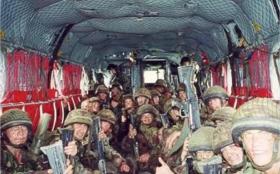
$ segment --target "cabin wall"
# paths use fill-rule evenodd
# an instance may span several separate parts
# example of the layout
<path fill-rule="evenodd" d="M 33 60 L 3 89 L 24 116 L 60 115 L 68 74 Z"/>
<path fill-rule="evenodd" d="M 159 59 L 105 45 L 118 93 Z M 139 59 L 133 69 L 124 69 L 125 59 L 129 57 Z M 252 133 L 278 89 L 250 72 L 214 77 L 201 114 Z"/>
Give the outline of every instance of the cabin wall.
<path fill-rule="evenodd" d="M 43 113 L 48 113 L 52 115 L 52 119 L 49 128 L 54 129 L 62 124 L 67 113 L 78 106 L 81 100 L 81 94 L 80 85 L 82 70 L 82 66 L 70 63 L 59 64 L 51 60 L 50 57 L 38 53 L 20 49 L 15 49 L 11 50 L 8 50 L 2 57 L 0 65 L 7 70 L 1 74 L 1 80 L 4 85 L 1 85 L 1 112 L 13 108 L 18 108 L 28 112 L 34 126 L 38 124 L 40 117 Z M 55 75 L 58 80 L 53 80 Z M 35 131 L 37 127 L 33 127 Z"/>

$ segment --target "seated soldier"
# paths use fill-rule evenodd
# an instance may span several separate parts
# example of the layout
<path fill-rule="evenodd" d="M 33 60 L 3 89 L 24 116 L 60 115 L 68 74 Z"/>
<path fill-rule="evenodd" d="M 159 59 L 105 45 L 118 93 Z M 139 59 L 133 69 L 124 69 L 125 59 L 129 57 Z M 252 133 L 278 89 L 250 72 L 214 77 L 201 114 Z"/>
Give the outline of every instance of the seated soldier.
<path fill-rule="evenodd" d="M 222 160 L 220 156 L 215 156 L 214 154 L 214 150 L 212 145 L 213 141 L 213 133 L 215 129 L 211 127 L 201 127 L 193 133 L 189 141 L 189 150 L 190 154 L 192 154 L 194 161 L 193 160 L 193 165 L 194 169 L 197 173 L 202 174 L 210 173 L 212 170 L 211 174 L 212 173 L 218 174 L 222 172 Z"/>
<path fill-rule="evenodd" d="M 220 86 L 211 86 L 213 87 L 209 87 L 204 93 L 202 98 L 205 105 L 202 109 L 201 118 L 203 122 L 203 124 L 211 119 L 212 113 L 219 109 L 228 105 L 228 99 L 229 97 L 225 89 Z"/>
<path fill-rule="evenodd" d="M 27 113 L 18 109 L 12 109 L 3 113 L 0 118 L 1 126 L 1 173 L 5 174 L 20 173 L 52 173 L 52 170 L 43 169 L 42 165 L 39 161 L 40 157 L 34 157 L 35 154 L 30 150 L 30 147 L 32 139 L 32 123 Z M 77 147 L 72 143 L 64 149 L 67 155 L 75 155 L 73 148 Z M 73 166 L 69 165 L 65 172 L 69 174 L 73 172 L 71 167 Z"/>
<path fill-rule="evenodd" d="M 150 99 L 151 99 L 151 95 L 150 91 L 146 88 L 140 88 L 135 92 L 134 97 L 134 102 L 135 100 L 138 107 L 139 107 L 145 104 L 148 104 Z"/>
<path fill-rule="evenodd" d="M 89 99 L 86 99 L 82 101 L 81 104 L 81 109 L 88 110 L 89 108 Z"/>
<path fill-rule="evenodd" d="M 158 91 L 154 89 L 154 90 L 149 91 L 151 92 L 151 104 L 161 113 L 163 113 L 163 110 L 160 99 L 161 95 Z"/>
<path fill-rule="evenodd" d="M 158 124 L 155 117 L 159 117 L 159 112 L 151 105 L 149 103 L 138 108 L 137 113 L 138 119 L 140 120 L 140 124 L 138 128 L 139 129 L 133 128 L 131 125 L 128 136 L 124 138 L 122 145 L 123 150 L 130 151 L 129 154 L 134 154 L 133 150 L 134 140 L 138 141 L 139 145 L 139 156 L 138 160 L 139 170 L 142 172 L 148 172 L 153 173 L 156 165 L 154 164 L 155 160 L 154 156 L 155 157 L 157 156 L 159 147 L 158 146 L 159 141 L 158 138 L 157 133 L 159 129 Z"/>
<path fill-rule="evenodd" d="M 92 114 L 97 114 L 101 109 L 101 105 L 100 101 L 98 97 L 92 97 L 88 99 L 89 101 L 87 102 L 89 103 L 88 106 L 87 112 L 88 111 Z"/>
<path fill-rule="evenodd" d="M 164 105 L 164 111 L 166 115 L 167 113 L 168 120 L 170 124 L 170 125 L 167 127 L 178 131 L 181 130 L 183 127 L 183 120 L 181 116 L 181 107 L 180 102 L 174 99 L 169 99 Z"/>
<path fill-rule="evenodd" d="M 238 144 L 234 144 L 233 140 L 232 139 L 231 132 L 232 122 L 227 121 L 229 122 L 225 122 L 222 124 L 218 125 L 214 132 L 213 140 L 213 144 L 215 151 L 216 154 L 221 154 L 224 160 L 225 160 L 226 166 L 222 167 L 225 169 L 225 173 L 230 174 L 238 174 L 249 173 L 253 173 L 252 169 L 250 169 L 250 165 L 251 164 L 247 163 L 246 158 L 243 152 L 243 149 Z"/>
<path fill-rule="evenodd" d="M 99 85 L 97 88 L 95 93 L 96 97 L 98 97 L 100 101 L 101 108 L 107 108 L 108 110 L 109 106 L 109 89 L 104 85 Z"/>
<path fill-rule="evenodd" d="M 280 170 L 280 146 L 279 142 L 280 136 L 280 106 L 270 99 L 264 98 L 257 98 L 247 102 L 238 108 L 237 112 L 234 114 L 234 118 L 232 130 L 232 136 L 235 143 L 241 143 L 245 151 L 248 158 L 252 164 L 254 168 L 266 174 L 278 174 Z"/>
<path fill-rule="evenodd" d="M 105 145 L 109 147 L 106 149 L 105 154 L 106 158 L 114 162 L 113 163 L 111 166 L 111 168 L 116 168 L 121 172 L 130 172 L 131 169 L 130 168 L 126 162 L 126 161 L 122 156 L 122 155 L 115 150 L 115 148 L 119 149 L 120 144 L 112 143 L 110 142 L 117 142 L 113 139 L 116 139 L 112 133 L 113 130 L 116 123 L 116 118 L 114 114 L 111 110 L 107 109 L 102 109 L 97 115 L 101 120 L 101 127 L 100 138 L 103 139 Z M 115 147 L 113 149 L 112 146 L 113 144 L 114 146 Z"/>

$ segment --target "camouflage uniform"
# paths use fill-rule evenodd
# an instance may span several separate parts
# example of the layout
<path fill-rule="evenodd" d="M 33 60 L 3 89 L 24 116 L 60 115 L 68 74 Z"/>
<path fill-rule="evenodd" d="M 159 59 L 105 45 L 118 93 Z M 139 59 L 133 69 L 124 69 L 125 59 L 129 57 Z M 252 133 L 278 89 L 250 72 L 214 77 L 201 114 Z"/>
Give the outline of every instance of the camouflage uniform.
<path fill-rule="evenodd" d="M 204 106 L 202 108 L 201 117 L 203 125 L 208 124 L 208 125 L 211 124 L 212 120 L 211 122 L 211 114 L 215 111 L 211 111 L 207 106 L 210 99 L 215 98 L 219 98 L 223 101 L 224 100 L 228 100 L 229 97 L 225 89 L 220 86 L 213 86 L 209 88 L 204 92 L 204 93 L 202 98 L 204 103 Z M 209 122 L 210 122 L 210 123 L 206 123 Z"/>
<path fill-rule="evenodd" d="M 31 131 L 32 123 L 27 113 L 17 109 L 11 109 L 11 110 L 4 112 L 0 118 L 1 126 L 1 133 L 2 131 L 1 138 L 1 174 L 26 173 L 39 173 L 39 170 L 42 170 L 43 168 L 41 164 L 40 165 L 38 161 L 42 161 L 41 160 L 35 161 L 34 158 L 34 154 L 30 151 Z M 5 130 L 12 127 L 16 126 L 20 126 L 18 125 L 23 125 L 27 127 L 28 129 L 28 138 L 27 142 L 23 146 L 17 147 L 11 144 L 5 134 Z M 8 150 L 6 145 L 4 144 L 7 144 L 18 149 L 21 149 L 21 162 L 18 162 L 17 158 Z M 36 159 L 38 159 L 37 156 Z"/>
<path fill-rule="evenodd" d="M 240 107 L 234 115 L 232 131 L 232 135 L 234 142 L 238 143 L 242 143 L 241 134 L 248 130 L 260 130 L 272 133 L 278 136 L 275 141 L 275 147 L 279 142 L 280 120 L 280 109 L 279 105 L 274 102 L 270 99 L 266 98 L 257 98 L 247 102 Z M 267 164 L 263 166 L 258 166 L 250 159 L 251 157 L 247 155 L 252 164 L 254 168 L 261 171 L 265 171 L 269 169 L 276 162 L 278 162 L 280 157 L 278 147 L 273 152 L 272 160 Z M 243 144 L 245 152 L 247 152 L 247 147 Z"/>

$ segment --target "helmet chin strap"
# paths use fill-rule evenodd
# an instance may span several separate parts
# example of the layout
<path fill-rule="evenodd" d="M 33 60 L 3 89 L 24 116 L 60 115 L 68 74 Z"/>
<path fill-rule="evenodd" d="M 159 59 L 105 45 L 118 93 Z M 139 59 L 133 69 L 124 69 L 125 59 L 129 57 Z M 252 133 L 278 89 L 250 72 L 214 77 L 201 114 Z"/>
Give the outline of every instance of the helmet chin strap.
<path fill-rule="evenodd" d="M 273 153 L 271 161 L 267 164 L 262 166 L 260 166 L 254 163 L 254 162 L 250 156 L 248 154 L 248 157 L 252 164 L 255 169 L 256 167 L 256 169 L 261 171 L 265 171 L 269 169 L 273 166 L 273 164 L 279 161 L 280 161 L 280 156 L 278 156 L 279 148 L 279 139 L 278 137 L 275 141 L 273 148 Z M 246 150 L 247 148 L 245 144 L 244 143 L 243 146 Z"/>

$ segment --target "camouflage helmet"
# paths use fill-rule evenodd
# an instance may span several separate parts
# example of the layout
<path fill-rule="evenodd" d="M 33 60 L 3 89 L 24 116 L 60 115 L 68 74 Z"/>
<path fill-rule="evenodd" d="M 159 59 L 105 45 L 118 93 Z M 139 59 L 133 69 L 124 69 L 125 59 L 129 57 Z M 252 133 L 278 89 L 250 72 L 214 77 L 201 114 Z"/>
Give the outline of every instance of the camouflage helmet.
<path fill-rule="evenodd" d="M 11 109 L 9 110 L 4 112 L 0 118 L 1 126 L 1 131 L 5 130 L 6 129 L 14 126 L 23 125 L 31 129 L 32 125 L 32 123 L 28 115 L 28 113 L 18 109 Z"/>
<path fill-rule="evenodd" d="M 133 95 L 131 94 L 127 94 L 123 95 L 123 102 L 127 99 L 132 99 L 133 101 Z"/>
<path fill-rule="evenodd" d="M 151 99 L 151 95 L 150 91 L 146 88 L 140 88 L 135 92 L 134 96 L 134 100 L 136 100 L 137 97 L 141 96 L 148 97 L 146 98 Z"/>
<path fill-rule="evenodd" d="M 180 83 L 177 91 L 179 94 L 180 91 L 184 91 L 185 92 L 186 91 L 186 87 L 184 83 Z"/>
<path fill-rule="evenodd" d="M 150 91 L 152 97 L 157 96 L 161 97 L 159 96 L 161 96 L 160 92 L 158 92 L 158 91 L 154 89 Z"/>
<path fill-rule="evenodd" d="M 65 127 L 72 124 L 77 123 L 81 123 L 85 124 L 89 126 L 93 125 L 92 124 L 91 114 L 87 111 L 83 109 L 75 109 L 68 113 L 68 114 L 64 122 L 64 125 Z"/>
<path fill-rule="evenodd" d="M 114 82 L 110 88 L 111 91 L 113 88 L 118 88 L 121 92 L 123 89 L 122 85 L 116 82 L 115 84 Z"/>
<path fill-rule="evenodd" d="M 92 97 L 88 99 L 89 101 L 89 103 L 98 102 L 100 103 L 100 99 L 97 97 Z"/>
<path fill-rule="evenodd" d="M 213 146 L 215 153 L 220 153 L 221 149 L 229 145 L 233 144 L 233 141 L 231 133 L 232 122 L 224 122 L 224 123 L 215 128 L 215 130 L 213 134 Z"/>
<path fill-rule="evenodd" d="M 180 109 L 181 109 L 181 105 L 179 101 L 176 99 L 170 98 L 172 99 L 167 100 L 164 105 L 164 112 L 167 113 L 174 107 L 176 107 Z"/>
<path fill-rule="evenodd" d="M 159 117 L 159 111 L 153 106 L 149 104 L 145 104 L 141 106 L 137 109 L 137 113 L 136 114 L 141 117 L 142 115 L 146 113 L 150 113 L 154 115 L 152 116 L 156 117 L 154 118 Z"/>
<path fill-rule="evenodd" d="M 157 79 L 154 86 L 160 86 L 166 88 L 167 86 L 167 84 L 165 80 L 161 79 Z"/>
<path fill-rule="evenodd" d="M 106 121 L 114 125 L 115 125 L 116 121 L 116 118 L 114 113 L 109 109 L 103 109 L 97 113 L 97 117 L 98 115 L 102 121 Z"/>
<path fill-rule="evenodd" d="M 195 131 L 192 135 L 189 142 L 189 150 L 190 152 L 205 151 L 213 151 L 213 133 L 215 129 L 216 128 L 210 127 L 204 126 L 206 127 L 202 127 Z"/>
<path fill-rule="evenodd" d="M 231 107 L 226 106 L 224 107 L 223 107 L 214 112 L 211 116 L 211 120 L 215 121 L 216 120 L 226 121 L 227 120 L 231 120 L 233 119 L 233 115 L 236 111 L 237 110 Z"/>
<path fill-rule="evenodd" d="M 96 89 L 95 95 L 96 93 L 96 95 L 100 93 L 104 93 L 109 94 L 109 89 L 104 85 L 99 85 Z"/>
<path fill-rule="evenodd" d="M 218 85 L 210 87 L 204 92 L 203 97 L 203 102 L 207 105 L 209 100 L 213 98 L 219 98 L 227 100 L 229 97 L 225 89 L 220 86 L 216 86 Z"/>
<path fill-rule="evenodd" d="M 279 135 L 280 129 L 280 106 L 269 98 L 256 98 L 254 99 L 249 101 L 240 106 L 234 115 L 233 122 L 232 133 L 233 141 L 238 142 L 240 136 L 244 131 L 253 129 L 262 130 L 277 134 Z"/>

